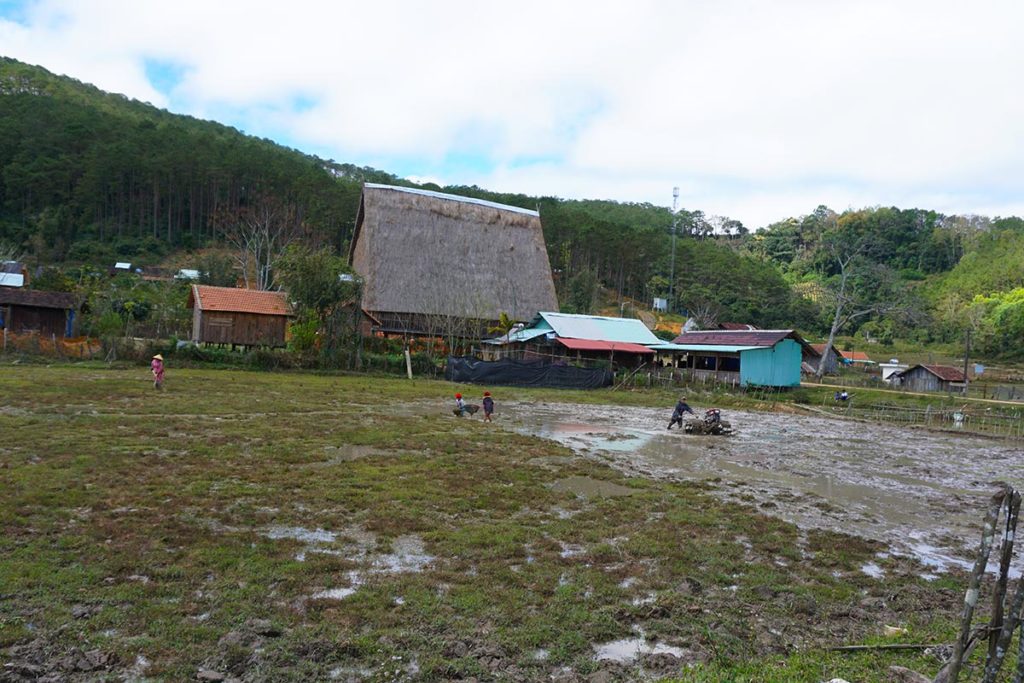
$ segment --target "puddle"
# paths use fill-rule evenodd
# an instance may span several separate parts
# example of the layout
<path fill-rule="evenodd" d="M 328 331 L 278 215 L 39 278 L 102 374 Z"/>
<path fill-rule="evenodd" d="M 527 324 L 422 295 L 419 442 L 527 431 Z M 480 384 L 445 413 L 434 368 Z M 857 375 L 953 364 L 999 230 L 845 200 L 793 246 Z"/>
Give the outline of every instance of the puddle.
<path fill-rule="evenodd" d="M 286 527 L 277 526 L 270 527 L 263 533 L 266 537 L 274 540 L 287 539 L 297 540 L 307 543 L 332 543 L 337 539 L 337 534 L 320 528 L 312 530 L 301 527 Z"/>
<path fill-rule="evenodd" d="M 600 645 L 594 646 L 594 659 L 600 661 L 611 661 L 626 664 L 632 663 L 641 656 L 649 655 L 666 654 L 681 658 L 686 654 L 683 648 L 671 646 L 661 643 L 649 641 L 644 635 L 642 630 L 638 629 L 638 637 L 618 640 Z"/>
<path fill-rule="evenodd" d="M 505 426 L 518 432 L 552 439 L 572 449 L 579 456 L 599 459 L 628 476 L 691 480 L 723 480 L 714 494 L 726 499 L 749 496 L 761 511 L 791 521 L 803 529 L 814 528 L 833 530 L 885 542 L 897 553 L 919 559 L 933 574 L 971 565 L 973 558 L 959 558 L 958 552 L 978 546 L 986 503 L 992 492 L 988 482 L 1003 480 L 1024 489 L 1024 471 L 1014 465 L 1022 460 L 1019 448 L 996 441 L 813 416 L 727 410 L 724 415 L 737 431 L 732 437 L 693 436 L 665 429 L 672 408 L 659 409 L 593 405 L 548 403 L 544 405 L 507 403 L 503 408 L 512 419 Z M 616 495 L 597 492 L 605 482 L 570 477 L 551 486 L 583 495 Z"/>
<path fill-rule="evenodd" d="M 338 600 L 342 600 L 356 593 L 363 582 L 358 572 L 352 571 L 347 573 L 350 586 L 346 587 L 340 587 L 319 591 L 311 595 L 311 599 Z"/>
<path fill-rule="evenodd" d="M 568 558 L 577 557 L 585 553 L 585 549 L 583 546 L 576 544 L 568 544 L 560 542 L 561 547 L 560 556 L 563 558 Z"/>
<path fill-rule="evenodd" d="M 883 569 L 873 562 L 869 562 L 862 565 L 861 570 L 863 573 L 875 579 L 880 579 L 884 577 L 885 573 Z"/>
<path fill-rule="evenodd" d="M 374 558 L 372 565 L 374 571 L 395 573 L 402 572 L 421 572 L 425 566 L 432 562 L 435 558 L 425 552 L 423 541 L 417 536 L 410 535 L 396 538 L 392 544 L 392 553 Z"/>
<path fill-rule="evenodd" d="M 573 476 L 553 482 L 549 487 L 555 492 L 569 492 L 583 498 L 612 497 L 634 494 L 633 489 L 610 482 L 582 476 Z"/>

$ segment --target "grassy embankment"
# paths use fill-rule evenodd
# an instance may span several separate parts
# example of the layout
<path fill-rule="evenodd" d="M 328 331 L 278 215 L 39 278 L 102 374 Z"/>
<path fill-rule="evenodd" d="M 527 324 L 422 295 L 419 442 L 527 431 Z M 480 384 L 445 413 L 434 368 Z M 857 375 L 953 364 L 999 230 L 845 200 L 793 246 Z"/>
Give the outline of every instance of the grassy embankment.
<path fill-rule="evenodd" d="M 0 594 L 0 655 L 72 676 L 81 652 L 99 651 L 109 672 L 131 668 L 143 655 L 149 676 L 183 681 L 202 667 L 254 679 L 304 680 L 353 671 L 368 679 L 389 680 L 397 669 L 427 680 L 472 676 L 516 680 L 539 680 L 568 667 L 581 676 L 602 669 L 621 677 L 627 670 L 593 660 L 593 645 L 630 636 L 638 625 L 648 637 L 684 649 L 683 662 L 649 657 L 643 663 L 664 676 L 703 681 L 883 680 L 891 662 L 934 673 L 937 661 L 915 652 L 829 653 L 824 646 L 888 642 L 883 625 L 906 627 L 905 642 L 950 642 L 965 581 L 959 576 L 924 582 L 908 560 L 875 558 L 875 544 L 840 534 L 804 531 L 759 512 L 754 499 L 719 503 L 702 484 L 630 479 L 553 443 L 447 414 L 452 386 L 440 382 L 290 373 L 170 369 L 166 391 L 155 393 L 143 368 L 0 366 Z M 580 392 L 501 390 L 498 401 L 561 400 L 665 405 L 666 392 Z M 395 542 L 421 548 L 434 559 L 419 571 L 380 571 Z M 623 487 L 607 497 L 583 497 L 558 483 L 582 476 Z M 308 542 L 270 536 L 293 527 L 334 532 L 337 538 Z M 313 598 L 319 590 L 357 587 L 343 600 Z M 876 581 L 859 569 L 868 560 L 883 566 L 887 578 Z"/>

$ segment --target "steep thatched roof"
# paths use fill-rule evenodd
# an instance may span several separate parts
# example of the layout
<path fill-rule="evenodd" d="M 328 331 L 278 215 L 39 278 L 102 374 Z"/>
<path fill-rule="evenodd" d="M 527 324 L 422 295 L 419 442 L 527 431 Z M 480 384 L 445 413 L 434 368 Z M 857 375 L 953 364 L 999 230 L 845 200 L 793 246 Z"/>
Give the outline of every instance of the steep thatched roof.
<path fill-rule="evenodd" d="M 538 212 L 454 195 L 367 183 L 364 187 L 350 254 L 350 264 L 364 279 L 363 307 L 369 311 L 437 315 L 496 321 L 502 312 L 517 320 L 528 320 L 541 310 L 558 310 L 557 301 Z"/>

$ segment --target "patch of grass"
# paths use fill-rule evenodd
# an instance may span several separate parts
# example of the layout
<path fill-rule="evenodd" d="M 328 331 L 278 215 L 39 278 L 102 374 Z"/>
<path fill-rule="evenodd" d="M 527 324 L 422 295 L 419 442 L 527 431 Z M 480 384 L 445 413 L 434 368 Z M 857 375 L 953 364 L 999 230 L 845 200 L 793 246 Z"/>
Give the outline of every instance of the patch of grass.
<path fill-rule="evenodd" d="M 171 680 L 192 679 L 199 667 L 266 680 L 323 680 L 334 669 L 371 680 L 411 674 L 427 680 L 460 677 L 499 678 L 514 666 L 520 680 L 545 679 L 565 665 L 582 675 L 604 667 L 593 659 L 594 645 L 634 635 L 634 628 L 693 654 L 692 668 L 661 672 L 688 680 L 872 680 L 890 662 L 934 672 L 935 663 L 915 653 L 838 656 L 823 647 L 879 639 L 879 625 L 895 620 L 908 629 L 907 639 L 952 639 L 960 596 L 957 580 L 921 581 L 918 567 L 876 557 L 877 544 L 824 531 L 807 533 L 754 509 L 755 501 L 722 502 L 708 493 L 715 482 L 674 482 L 625 477 L 599 461 L 577 458 L 558 444 L 449 415 L 451 384 L 361 376 L 170 368 L 165 392 L 154 392 L 145 367 L 11 366 L 2 367 L 0 477 L 0 647 L 11 662 L 41 661 L 54 676 L 72 676 L 64 657 L 76 647 L 108 653 L 107 674 L 123 673 L 141 655 L 151 662 L 144 675 Z M 579 392 L 508 389 L 500 400 L 671 405 L 667 392 Z M 588 477 L 630 488 L 631 495 L 586 499 L 550 486 L 567 477 Z M 427 558 L 413 569 L 388 570 L 386 559 L 408 538 L 418 539 Z M 869 560 L 885 565 L 885 584 L 858 571 Z M 271 538 L 270 529 L 307 529 L 315 538 Z M 312 598 L 318 590 L 356 588 L 343 600 Z"/>

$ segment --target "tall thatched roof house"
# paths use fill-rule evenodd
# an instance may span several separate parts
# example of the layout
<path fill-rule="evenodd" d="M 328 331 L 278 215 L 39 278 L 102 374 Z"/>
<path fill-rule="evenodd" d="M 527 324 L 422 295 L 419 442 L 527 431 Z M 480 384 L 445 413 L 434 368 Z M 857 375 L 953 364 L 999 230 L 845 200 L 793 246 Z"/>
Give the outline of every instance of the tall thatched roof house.
<path fill-rule="evenodd" d="M 362 307 L 380 321 L 384 333 L 439 334 L 439 320 L 496 321 L 503 312 L 516 321 L 528 321 L 540 310 L 557 310 L 558 305 L 538 212 L 496 203 L 424 190 L 365 183 L 349 257 L 352 266 L 365 282 Z"/>

